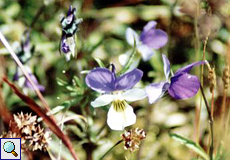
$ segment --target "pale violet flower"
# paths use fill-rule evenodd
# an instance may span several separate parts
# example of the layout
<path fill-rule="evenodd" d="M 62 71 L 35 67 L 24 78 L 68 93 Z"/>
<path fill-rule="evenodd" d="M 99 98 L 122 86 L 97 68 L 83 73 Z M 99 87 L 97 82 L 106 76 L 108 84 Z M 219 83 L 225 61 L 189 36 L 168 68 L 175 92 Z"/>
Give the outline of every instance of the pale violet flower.
<path fill-rule="evenodd" d="M 195 66 L 197 66 L 205 63 L 207 62 L 203 61 L 195 62 L 184 67 L 176 71 L 174 75 L 170 77 L 170 63 L 166 56 L 162 55 L 163 62 L 164 66 L 164 71 L 166 79 L 166 80 L 159 83 L 153 83 L 146 87 L 146 91 L 149 101 L 151 104 L 155 102 L 163 96 L 166 91 L 168 91 L 169 95 L 176 99 L 186 99 L 195 96 L 198 91 L 200 87 L 200 82 L 197 76 L 196 76 L 189 74 L 190 70 Z"/>
<path fill-rule="evenodd" d="M 143 75 L 142 71 L 138 69 L 133 69 L 133 70 L 118 77 L 116 76 L 114 67 L 112 64 L 112 71 L 106 68 L 98 68 L 94 69 L 88 73 L 85 80 L 87 85 L 92 89 L 103 94 L 90 103 L 94 107 L 99 107 L 111 104 L 111 106 L 108 112 L 107 118 L 107 122 L 110 128 L 114 130 L 123 130 L 126 126 L 130 126 L 136 122 L 136 116 L 132 107 L 126 102 L 131 102 L 135 101 L 140 100 L 146 97 L 146 94 L 144 89 L 137 88 L 133 88 L 134 85 L 140 81 Z"/>
<path fill-rule="evenodd" d="M 30 39 L 30 33 L 29 31 L 25 31 L 23 35 L 21 40 L 21 44 L 19 46 L 16 44 L 17 45 L 15 51 L 16 52 L 19 59 L 20 59 L 21 63 L 23 63 L 25 68 L 31 79 L 40 91 L 44 91 L 45 89 L 45 87 L 39 84 L 37 79 L 31 70 L 29 66 L 26 65 L 26 64 L 32 57 L 35 51 L 35 46 L 31 44 Z M 17 65 L 16 71 L 14 75 L 13 80 L 18 82 L 18 85 L 22 88 L 24 93 L 28 93 L 28 89 L 33 89 L 32 85 L 31 84 L 27 78 L 24 75 L 20 68 Z"/>
<path fill-rule="evenodd" d="M 145 25 L 143 30 L 139 36 L 133 29 L 129 28 L 126 31 L 126 39 L 128 43 L 132 46 L 134 46 L 134 43 L 135 41 L 136 45 L 138 51 L 141 55 L 143 60 L 146 61 L 147 61 L 155 54 L 154 49 L 159 49 L 165 46 L 168 41 L 168 38 L 167 33 L 160 29 L 156 29 L 157 22 L 153 21 L 150 21 Z"/>
<path fill-rule="evenodd" d="M 18 82 L 18 84 L 22 89 L 23 87 L 23 90 L 26 94 L 27 90 L 28 89 L 33 89 L 33 87 L 31 83 L 29 81 L 24 75 L 20 68 L 18 67 L 17 66 L 17 70 L 14 76 L 13 80 Z M 29 67 L 25 65 L 26 66 L 24 66 L 31 79 L 40 91 L 45 91 L 45 87 L 39 84 L 37 79 Z"/>

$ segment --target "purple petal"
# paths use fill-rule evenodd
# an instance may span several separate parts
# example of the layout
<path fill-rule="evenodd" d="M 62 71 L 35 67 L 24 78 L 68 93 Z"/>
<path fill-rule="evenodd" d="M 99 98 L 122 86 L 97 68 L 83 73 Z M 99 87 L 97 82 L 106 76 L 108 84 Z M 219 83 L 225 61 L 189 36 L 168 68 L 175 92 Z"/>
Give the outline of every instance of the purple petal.
<path fill-rule="evenodd" d="M 157 24 L 157 22 L 155 21 L 151 21 L 147 23 L 144 27 L 143 32 L 147 33 L 149 31 L 152 29 L 155 29 Z"/>
<path fill-rule="evenodd" d="M 196 66 L 206 63 L 205 61 L 198 61 L 200 62 L 195 62 L 184 67 L 176 71 L 175 75 L 180 74 L 183 72 L 183 73 L 187 73 L 190 72 L 191 69 Z"/>
<path fill-rule="evenodd" d="M 116 79 L 116 81 L 115 86 L 116 90 L 127 90 L 132 88 L 136 83 L 140 81 L 143 75 L 143 72 L 141 70 L 137 69 L 133 69 L 133 70 L 127 73 Z"/>
<path fill-rule="evenodd" d="M 187 73 L 180 73 L 182 74 L 177 74 L 177 75 L 171 78 L 171 84 L 168 90 L 169 93 L 173 98 L 178 99 L 183 99 L 190 98 L 194 96 L 195 96 L 198 91 L 200 87 L 200 82 L 197 76 L 192 75 Z"/>
<path fill-rule="evenodd" d="M 156 25 L 156 22 L 154 21 L 150 21 L 144 28 L 144 29 L 140 36 L 140 41 L 144 44 L 145 44 L 150 47 L 154 49 L 158 49 L 163 47 L 164 46 L 165 46 L 168 41 L 168 37 L 166 33 L 166 32 L 162 31 L 164 30 L 159 29 L 155 29 Z"/>
<path fill-rule="evenodd" d="M 101 92 L 110 92 L 114 91 L 115 77 L 113 73 L 108 69 L 104 68 L 97 68 L 88 73 L 85 79 L 87 86 L 96 91 Z"/>
<path fill-rule="evenodd" d="M 30 33 L 31 32 L 27 31 L 24 33 L 25 39 L 25 43 L 24 41 L 23 48 L 24 52 L 28 53 L 26 52 L 30 52 L 31 48 L 30 41 Z"/>
<path fill-rule="evenodd" d="M 67 42 L 67 40 L 65 36 L 63 36 L 63 38 L 61 40 L 61 50 L 65 53 L 66 53 L 70 52 L 70 48 Z"/>
<path fill-rule="evenodd" d="M 155 53 L 152 48 L 151 48 L 146 45 L 139 45 L 138 48 L 138 50 L 141 54 L 142 58 L 144 61 L 148 61 L 154 54 Z"/>
<path fill-rule="evenodd" d="M 162 54 L 162 56 L 164 67 L 164 71 L 166 78 L 167 81 L 170 73 L 170 63 L 167 57 L 165 56 L 167 55 Z"/>
<path fill-rule="evenodd" d="M 40 91 L 44 91 L 45 89 L 45 87 L 39 84 L 36 78 L 33 74 L 29 74 L 29 75 L 31 79 L 38 88 Z M 30 83 L 28 79 L 26 79 L 24 86 L 27 88 L 33 89 L 33 87 L 31 83 Z"/>
<path fill-rule="evenodd" d="M 153 83 L 146 87 L 146 90 L 145 88 L 149 101 L 150 105 L 151 104 L 155 102 L 161 98 L 168 89 L 169 87 L 169 83 L 165 82 L 162 82 L 158 83 Z"/>
<path fill-rule="evenodd" d="M 70 5 L 68 12 L 67 11 L 67 15 L 66 19 L 68 24 L 70 24 L 75 18 L 75 16 L 76 8 L 74 8 L 71 6 Z"/>
<path fill-rule="evenodd" d="M 17 70 L 15 74 L 14 73 L 13 81 L 18 81 L 19 79 L 18 67 Z"/>

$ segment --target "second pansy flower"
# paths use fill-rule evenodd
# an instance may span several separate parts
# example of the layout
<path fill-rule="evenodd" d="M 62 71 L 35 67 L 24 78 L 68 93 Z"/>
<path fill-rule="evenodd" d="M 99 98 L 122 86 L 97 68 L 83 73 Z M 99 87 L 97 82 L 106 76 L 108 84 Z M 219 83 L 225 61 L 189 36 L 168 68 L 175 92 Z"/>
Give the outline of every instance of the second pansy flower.
<path fill-rule="evenodd" d="M 103 94 L 90 103 L 94 107 L 98 107 L 107 105 L 112 104 L 108 112 L 107 118 L 107 122 L 110 128 L 114 130 L 123 130 L 126 126 L 130 126 L 136 122 L 136 116 L 134 113 L 133 108 L 126 102 L 131 102 L 135 101 L 140 100 L 146 97 L 146 94 L 144 89 L 137 88 L 133 88 L 134 85 L 140 81 L 143 75 L 142 71 L 138 69 L 135 69 L 127 73 L 117 77 L 115 73 L 115 68 L 113 64 L 111 70 L 105 68 L 97 68 L 91 71 L 86 77 L 86 84 L 92 89 Z"/>
<path fill-rule="evenodd" d="M 138 51 L 141 55 L 144 61 L 146 61 L 150 59 L 154 54 L 154 49 L 159 49 L 165 46 L 168 41 L 168 38 L 167 33 L 160 29 L 156 29 L 157 22 L 153 21 L 149 21 L 145 26 L 139 37 L 138 35 L 133 29 L 129 28 L 126 31 L 126 39 L 129 44 L 133 46 L 134 46 L 134 42 L 136 42 L 136 46 Z"/>
<path fill-rule="evenodd" d="M 158 83 L 153 83 L 146 87 L 146 92 L 148 96 L 149 100 L 150 105 L 151 104 L 155 102 L 163 96 L 166 91 L 168 91 L 169 95 L 174 98 L 177 99 L 186 99 L 195 96 L 198 91 L 200 87 L 200 82 L 197 76 L 196 76 L 189 74 L 190 70 L 194 67 L 205 63 L 207 62 L 203 61 L 195 62 L 184 67 L 176 71 L 175 74 L 170 77 L 169 78 L 170 72 L 170 63 L 168 59 L 165 55 L 162 55 L 162 57 L 164 65 L 164 71 L 166 79 L 165 81 L 162 81 Z"/>

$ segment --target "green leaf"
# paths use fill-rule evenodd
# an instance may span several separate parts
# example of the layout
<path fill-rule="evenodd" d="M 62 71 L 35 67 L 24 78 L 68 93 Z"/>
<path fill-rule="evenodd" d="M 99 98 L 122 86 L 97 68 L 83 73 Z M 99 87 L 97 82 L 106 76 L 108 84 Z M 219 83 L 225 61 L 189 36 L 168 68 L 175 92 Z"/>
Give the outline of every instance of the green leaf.
<path fill-rule="evenodd" d="M 80 87 L 83 87 L 83 84 L 80 79 L 76 76 L 74 76 L 73 79 L 76 84 Z"/>
<path fill-rule="evenodd" d="M 77 88 L 73 86 L 68 85 L 67 87 L 66 85 L 66 89 L 69 91 L 76 92 L 77 90 Z"/>
<path fill-rule="evenodd" d="M 68 83 L 65 81 L 59 78 L 57 78 L 57 84 L 60 86 L 66 86 Z"/>
<path fill-rule="evenodd" d="M 79 73 L 83 74 L 87 74 L 91 71 L 89 70 L 84 70 Z"/>
<path fill-rule="evenodd" d="M 100 67 L 105 68 L 105 66 L 103 62 L 98 58 L 94 58 L 96 62 L 97 62 Z"/>
<path fill-rule="evenodd" d="M 206 160 L 209 160 L 209 158 L 207 154 L 205 152 L 198 143 L 197 145 L 196 143 L 181 136 L 173 133 L 169 133 L 170 137 L 186 146 L 191 149 L 195 152 L 201 156 Z"/>

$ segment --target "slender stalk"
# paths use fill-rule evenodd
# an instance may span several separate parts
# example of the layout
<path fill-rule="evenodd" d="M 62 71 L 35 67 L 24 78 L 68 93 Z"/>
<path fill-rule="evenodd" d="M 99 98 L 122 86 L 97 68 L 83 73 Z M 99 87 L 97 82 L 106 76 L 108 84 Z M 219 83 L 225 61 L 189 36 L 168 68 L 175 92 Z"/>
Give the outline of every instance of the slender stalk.
<path fill-rule="evenodd" d="M 226 111 L 226 99 L 227 91 L 228 90 L 224 89 L 224 93 L 222 101 L 221 110 L 221 127 L 222 125 L 225 129 L 225 124 L 224 121 L 225 117 L 226 113 L 225 115 Z"/>
<path fill-rule="evenodd" d="M 36 93 L 40 99 L 42 103 L 46 110 L 46 111 L 50 111 L 50 108 L 47 103 L 43 96 L 38 88 L 32 80 L 29 75 L 25 68 L 15 53 L 12 48 L 7 41 L 4 36 L 1 32 L 0 30 L 0 40 L 1 40 L 3 44 L 10 53 L 13 58 L 17 64 L 21 69 L 23 73 L 28 80 L 31 84 Z"/>
<path fill-rule="evenodd" d="M 196 8 L 196 14 L 194 20 L 195 37 L 195 57 L 196 61 L 199 61 L 200 59 L 199 57 L 200 51 L 199 34 L 198 25 L 198 21 L 199 11 L 200 13 L 199 8 L 199 1 L 197 1 Z M 195 135 L 195 139 L 196 143 L 200 144 L 199 143 L 200 133 L 200 115 L 202 103 L 202 97 L 200 97 L 200 102 L 199 106 L 197 103 L 195 110 L 195 133 L 194 131 Z M 201 85 L 202 83 L 202 78 L 201 80 Z M 198 73 L 198 70 L 197 71 Z"/>
<path fill-rule="evenodd" d="M 119 141 L 106 152 L 99 160 L 103 160 L 114 148 L 122 142 L 124 141 L 122 140 Z"/>
<path fill-rule="evenodd" d="M 132 63 L 137 51 L 136 48 L 136 42 L 134 39 L 134 47 L 132 53 L 126 63 L 124 67 L 118 74 L 119 75 L 120 75 L 126 72 L 130 67 Z"/>
<path fill-rule="evenodd" d="M 104 123 L 103 125 L 99 130 L 97 134 L 97 139 L 100 139 L 102 136 L 102 132 L 103 134 L 104 129 L 106 129 L 107 123 Z"/>
<path fill-rule="evenodd" d="M 227 114 L 226 123 L 225 134 L 223 135 L 228 136 L 229 134 L 228 135 L 229 132 L 229 127 L 230 123 L 229 125 L 230 119 L 230 111 L 228 110 Z M 229 107 L 230 106 L 226 107 L 229 108 Z"/>
<path fill-rule="evenodd" d="M 200 88 L 205 104 L 208 114 L 209 121 L 210 127 L 211 141 L 210 147 L 209 150 L 209 154 L 210 160 L 213 160 L 213 156 L 214 144 L 214 136 L 213 123 L 213 119 L 211 113 L 210 108 L 204 93 L 202 85 Z"/>
<path fill-rule="evenodd" d="M 211 105 L 211 115 L 213 119 L 214 113 L 214 89 L 212 92 Z"/>
<path fill-rule="evenodd" d="M 171 30 L 172 26 L 173 22 L 172 24 L 174 17 L 174 8 L 177 6 L 178 0 L 176 0 L 170 7 L 170 15 L 171 15 L 169 24 L 167 28 L 168 42 L 166 46 L 163 48 L 165 48 L 164 53 L 167 57 L 169 57 L 168 54 L 169 48 L 170 50 L 171 38 Z"/>
<path fill-rule="evenodd" d="M 32 23 L 30 24 L 30 28 L 33 28 L 34 25 L 42 14 L 45 9 L 45 4 L 43 4 L 39 9 L 36 14 L 34 18 L 33 19 Z"/>

